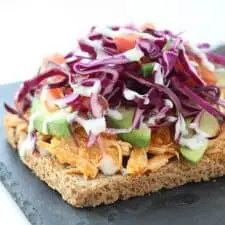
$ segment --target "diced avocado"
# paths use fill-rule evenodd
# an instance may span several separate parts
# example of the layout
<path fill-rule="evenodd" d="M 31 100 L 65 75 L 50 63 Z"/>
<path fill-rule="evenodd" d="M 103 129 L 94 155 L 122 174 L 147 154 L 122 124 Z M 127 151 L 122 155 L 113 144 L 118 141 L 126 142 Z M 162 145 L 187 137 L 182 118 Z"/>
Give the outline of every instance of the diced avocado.
<path fill-rule="evenodd" d="M 34 128 L 38 131 L 43 134 L 47 134 L 46 135 L 49 133 L 43 131 L 43 125 L 46 118 L 45 114 L 43 113 L 39 113 L 41 114 L 35 114 L 37 115 L 33 116 L 32 120 L 30 120 L 30 124 L 31 122 L 33 127 Z"/>
<path fill-rule="evenodd" d="M 219 71 L 216 73 L 217 80 L 217 83 L 220 85 L 225 85 L 225 71 L 223 70 Z"/>
<path fill-rule="evenodd" d="M 147 64 L 143 64 L 141 68 L 142 72 L 144 77 L 150 77 L 152 74 L 153 69 L 154 65 L 154 63 L 145 63 Z"/>
<path fill-rule="evenodd" d="M 217 135 L 220 129 L 220 125 L 216 117 L 206 111 L 204 111 L 201 116 L 199 126 L 200 130 L 204 132 L 210 136 L 208 137 L 213 137 Z"/>
<path fill-rule="evenodd" d="M 31 110 L 31 114 L 33 114 L 37 112 L 44 111 L 48 111 L 46 109 L 42 104 L 39 98 L 34 98 L 32 102 Z"/>
<path fill-rule="evenodd" d="M 145 127 L 147 128 L 133 129 L 131 132 L 127 133 L 123 133 L 119 134 L 119 137 L 123 140 L 128 142 L 134 146 L 142 147 L 146 147 L 149 145 L 151 136 L 151 132 L 149 128 Z M 108 117 L 108 123 L 111 127 L 119 129 L 127 128 L 131 127 L 132 123 L 132 119 L 134 114 L 134 109 L 130 109 L 128 110 L 121 108 L 119 110 L 123 117 L 121 120 L 118 120 L 114 118 L 110 117 Z"/>
<path fill-rule="evenodd" d="M 48 123 L 48 131 L 49 135 L 60 137 L 64 137 L 71 136 L 70 128 L 68 122 L 65 117 L 64 119 L 63 117 L 61 118 L 60 118 Z"/>
<path fill-rule="evenodd" d="M 33 123 L 33 127 L 43 134 L 59 137 L 71 136 L 70 130 L 70 126 L 66 118 L 65 114 L 61 113 L 60 111 L 52 113 L 48 112 L 46 108 L 44 106 L 39 99 L 34 99 L 32 104 L 31 111 L 31 121 L 29 122 Z"/>
<path fill-rule="evenodd" d="M 183 143 L 181 142 L 181 144 L 189 145 L 189 147 L 185 146 L 181 146 L 180 148 L 180 152 L 185 159 L 192 163 L 196 163 L 200 161 L 204 154 L 204 153 L 208 146 L 208 140 L 203 137 L 199 136 L 196 134 L 195 133 L 193 129 L 189 128 L 189 126 L 191 123 L 193 119 L 194 118 L 189 118 L 185 120 L 186 126 L 187 124 L 186 128 L 188 132 L 184 138 L 183 136 Z M 198 138 L 199 138 L 201 137 L 201 141 L 200 144 Z M 190 148 L 190 146 L 194 148 L 196 149 L 194 149 Z M 182 139 L 180 140 L 181 141 L 182 141 Z M 205 120 L 204 122 L 206 122 Z M 185 143 L 184 141 L 185 139 Z"/>
<path fill-rule="evenodd" d="M 138 129 L 135 129 L 133 130 L 129 133 L 123 133 L 119 135 L 122 140 L 126 141 L 134 146 L 142 147 L 146 147 L 148 146 L 150 141 L 151 135 L 150 129 L 146 128 L 142 128 Z"/>
<path fill-rule="evenodd" d="M 37 129 L 40 133 L 53 136 L 60 137 L 70 136 L 71 135 L 70 132 L 69 125 L 65 117 L 61 116 L 57 116 L 53 115 L 56 113 L 48 114 L 50 113 L 41 113 L 34 117 L 33 121 L 33 125 L 35 129 Z"/>
<path fill-rule="evenodd" d="M 200 161 L 203 156 L 205 151 L 207 148 L 207 144 L 203 146 L 199 149 L 194 150 L 190 149 L 187 147 L 182 146 L 180 149 L 180 151 L 183 157 L 187 160 L 192 163 L 196 163 Z"/>

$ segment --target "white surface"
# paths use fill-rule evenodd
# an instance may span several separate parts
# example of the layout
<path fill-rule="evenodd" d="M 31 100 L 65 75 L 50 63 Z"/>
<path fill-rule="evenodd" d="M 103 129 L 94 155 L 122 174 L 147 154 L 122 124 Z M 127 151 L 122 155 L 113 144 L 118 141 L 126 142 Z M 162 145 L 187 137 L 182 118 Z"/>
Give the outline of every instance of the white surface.
<path fill-rule="evenodd" d="M 177 0 L 159 0 L 155 1 L 149 0 L 115 0 L 111 1 L 101 0 L 40 0 L 36 1 L 32 0 L 0 0 L 0 84 L 26 79 L 35 74 L 43 57 L 54 52 L 60 52 L 64 53 L 74 48 L 76 44 L 76 39 L 86 33 L 92 25 L 113 24 L 120 24 L 132 22 L 140 24 L 143 22 L 153 22 L 161 28 L 167 28 L 179 32 L 185 31 L 185 37 L 195 43 L 200 42 L 209 42 L 212 44 L 218 44 L 225 41 L 225 31 L 224 27 L 225 17 L 225 4 L 224 0 L 191 0 L 187 1 Z M 0 209 L 1 213 L 0 224 L 13 224 L 22 225 L 27 224 L 23 216 L 4 189 L 0 186 Z"/>
<path fill-rule="evenodd" d="M 5 225 L 15 225 L 13 224 L 20 225 L 28 225 L 30 224 L 19 208 L 9 194 L 1 183 L 0 181 L 0 211 L 1 213 L 0 224 Z"/>
<path fill-rule="evenodd" d="M 155 1 L 151 0 L 115 0 L 111 1 L 101 0 L 40 0 L 36 1 L 32 0 L 0 0 L 0 60 L 1 70 L 0 83 L 5 83 L 17 80 L 23 80 L 35 74 L 43 57 L 54 52 L 66 52 L 74 48 L 76 44 L 76 39 L 86 33 L 92 25 L 113 24 L 120 24 L 134 22 L 138 24 L 148 21 L 153 22 L 161 28 L 167 28 L 179 32 L 185 32 L 184 36 L 194 42 L 209 42 L 213 44 L 217 44 L 225 40 L 225 31 L 224 27 L 225 17 L 225 4 L 224 0 L 190 0 L 186 1 L 178 0 L 159 0 Z"/>

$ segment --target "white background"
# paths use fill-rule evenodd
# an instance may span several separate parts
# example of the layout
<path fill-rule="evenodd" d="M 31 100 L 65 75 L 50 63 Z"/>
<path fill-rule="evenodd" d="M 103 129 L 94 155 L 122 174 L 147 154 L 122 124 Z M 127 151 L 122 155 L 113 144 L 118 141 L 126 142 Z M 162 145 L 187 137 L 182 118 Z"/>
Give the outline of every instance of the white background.
<path fill-rule="evenodd" d="M 60 52 L 65 53 L 70 50 L 75 48 L 77 39 L 86 33 L 92 25 L 115 24 L 121 24 L 133 22 L 140 24 L 144 22 L 152 22 L 161 28 L 167 28 L 179 32 L 185 32 L 184 37 L 191 40 L 193 43 L 206 42 L 217 45 L 225 41 L 225 0 L 153 0 L 88 0 L 7 0 L 0 0 L 0 84 L 21 80 L 28 78 L 35 74 L 43 57 L 54 52 Z M 1 213 L 0 224 L 26 224 L 17 209 L 14 213 L 15 206 L 0 184 L 0 209 Z"/>
<path fill-rule="evenodd" d="M 77 38 L 85 34 L 93 24 L 120 24 L 132 22 L 139 24 L 148 21 L 152 22 L 163 28 L 168 28 L 177 32 L 185 32 L 184 36 L 195 43 L 200 42 L 209 42 L 213 44 L 217 44 L 225 40 L 225 30 L 224 26 L 225 20 L 225 4 L 224 0 L 142 0 L 41 0 L 0 0 L 0 74 L 0 83 L 4 83 L 27 78 L 35 74 L 43 56 L 50 54 L 57 51 L 64 53 L 75 48 Z"/>

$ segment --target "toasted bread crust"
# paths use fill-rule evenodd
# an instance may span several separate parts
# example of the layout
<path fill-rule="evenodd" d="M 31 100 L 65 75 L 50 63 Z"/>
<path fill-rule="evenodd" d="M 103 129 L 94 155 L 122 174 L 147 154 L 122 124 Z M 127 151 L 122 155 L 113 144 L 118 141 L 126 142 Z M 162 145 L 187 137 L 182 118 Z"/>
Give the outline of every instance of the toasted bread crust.
<path fill-rule="evenodd" d="M 95 179 L 89 180 L 85 180 L 82 176 L 66 173 L 66 169 L 59 163 L 47 156 L 43 156 L 39 154 L 34 154 L 23 158 L 23 162 L 42 180 L 46 182 L 51 188 L 56 190 L 61 194 L 63 199 L 73 206 L 78 207 L 96 206 L 102 204 L 109 204 L 121 199 L 127 199 L 135 196 L 139 196 L 159 190 L 163 188 L 171 188 L 183 185 L 190 182 L 197 182 L 206 181 L 212 178 L 219 177 L 225 175 L 225 151 L 223 146 L 225 142 L 225 132 L 222 132 L 219 137 L 210 142 L 207 152 L 201 161 L 197 165 L 193 165 L 181 159 L 169 162 L 166 166 L 155 172 L 150 172 L 140 176 L 119 175 L 107 176 L 100 174 Z M 17 123 L 13 126 L 5 124 L 8 141 L 13 148 L 17 148 L 19 139 L 16 133 L 18 128 Z"/>

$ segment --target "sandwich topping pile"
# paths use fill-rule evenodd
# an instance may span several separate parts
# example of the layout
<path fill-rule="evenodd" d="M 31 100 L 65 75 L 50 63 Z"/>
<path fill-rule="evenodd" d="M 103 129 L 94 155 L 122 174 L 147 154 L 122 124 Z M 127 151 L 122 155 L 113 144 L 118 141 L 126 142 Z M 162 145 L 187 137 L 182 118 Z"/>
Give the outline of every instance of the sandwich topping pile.
<path fill-rule="evenodd" d="M 23 83 L 17 93 L 14 100 L 14 108 L 5 104 L 6 110 L 26 128 L 26 137 L 19 145 L 20 156 L 25 157 L 30 154 L 43 154 L 59 162 L 72 174 L 81 174 L 86 178 L 94 178 L 101 173 L 106 175 L 123 174 L 139 175 L 149 171 L 153 172 L 165 165 L 171 160 L 183 158 L 191 163 L 198 163 L 206 152 L 210 139 L 216 138 L 222 130 L 225 117 L 225 101 L 223 97 L 223 85 L 219 81 L 218 68 L 225 67 L 225 58 L 209 51 L 209 45 L 204 43 L 196 46 L 182 39 L 180 34 L 175 34 L 167 30 L 156 30 L 150 23 L 140 27 L 130 26 L 93 27 L 87 36 L 78 41 L 77 49 L 65 55 L 56 54 L 45 59 L 37 75 Z"/>

